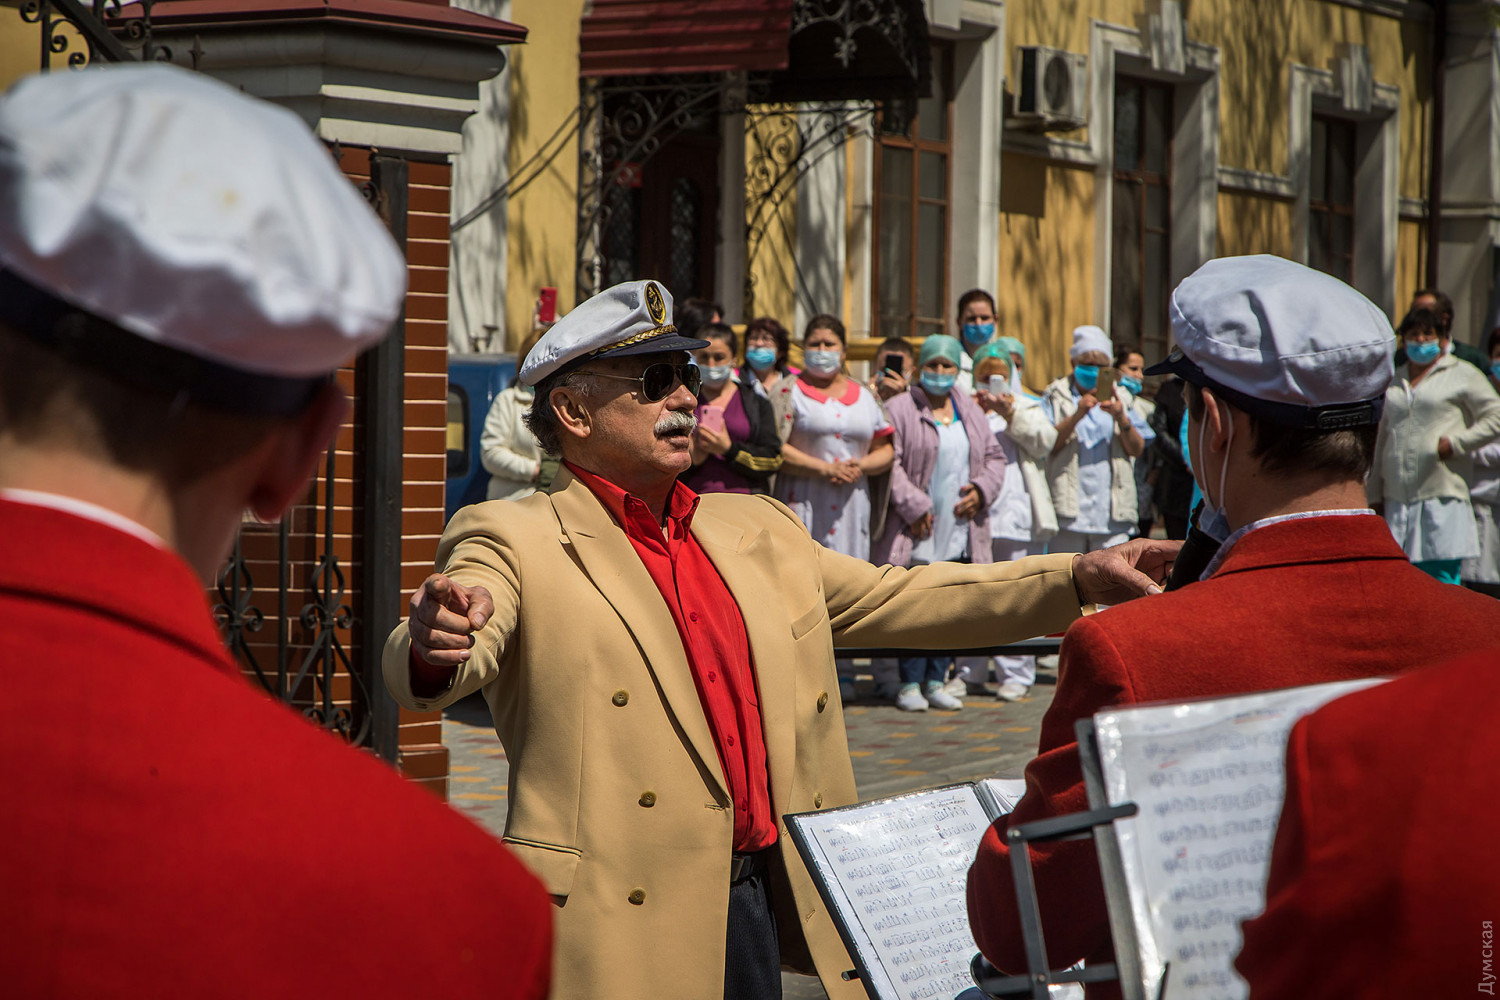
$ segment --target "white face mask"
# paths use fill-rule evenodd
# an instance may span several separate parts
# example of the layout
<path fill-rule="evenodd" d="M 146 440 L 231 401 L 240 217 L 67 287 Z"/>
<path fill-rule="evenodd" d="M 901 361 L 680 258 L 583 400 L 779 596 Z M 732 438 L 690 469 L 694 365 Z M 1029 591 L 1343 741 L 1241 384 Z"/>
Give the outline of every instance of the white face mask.
<path fill-rule="evenodd" d="M 840 370 L 842 362 L 842 352 L 835 350 L 806 350 L 804 354 L 805 364 L 809 371 L 820 376 L 827 376 L 835 374 Z"/>

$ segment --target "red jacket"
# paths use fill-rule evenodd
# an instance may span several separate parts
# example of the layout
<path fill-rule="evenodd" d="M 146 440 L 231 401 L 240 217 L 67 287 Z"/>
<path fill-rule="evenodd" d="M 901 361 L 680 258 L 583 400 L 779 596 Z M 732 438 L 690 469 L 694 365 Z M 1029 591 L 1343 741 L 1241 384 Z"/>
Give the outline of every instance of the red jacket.
<path fill-rule="evenodd" d="M 1297 723 L 1288 745 L 1286 797 L 1274 844 L 1264 915 L 1243 923 L 1244 947 L 1235 965 L 1250 983 L 1252 999 L 1359 1000 L 1393 997 L 1449 998 L 1499 992 L 1500 872 L 1500 800 L 1494 793 L 1500 774 L 1500 729 L 1494 720 L 1500 701 L 1500 651 L 1489 651 L 1338 699 Z"/>
<path fill-rule="evenodd" d="M 1003 971 L 1025 971 L 1025 960 L 1008 853 L 1001 836 L 1008 826 L 1088 808 L 1072 724 L 1109 706 L 1221 696 L 1383 674 L 1438 662 L 1472 650 L 1500 647 L 1500 602 L 1435 580 L 1411 566 L 1381 518 L 1373 515 L 1313 517 L 1268 525 L 1241 537 L 1212 577 L 1171 593 L 1137 600 L 1079 620 L 1065 634 L 1054 701 L 1043 719 L 1038 756 L 1026 767 L 1027 792 L 1015 811 L 986 832 L 968 877 L 968 910 L 980 950 Z M 1079 959 L 1111 962 L 1113 953 L 1094 844 L 1088 840 L 1038 845 L 1032 851 L 1044 932 L 1052 968 L 1062 968 Z M 1118 995 L 1113 989 L 1095 987 L 1090 996 Z"/>
<path fill-rule="evenodd" d="M 366 754 L 345 747 L 245 683 L 222 649 L 200 583 L 179 557 L 101 523 L 52 509 L 0 500 L 0 666 L 11 707 L 0 730 L 0 979 L 5 995 L 32 998 L 107 998 L 544 997 L 550 977 L 551 905 L 535 879 L 485 833 Z"/>

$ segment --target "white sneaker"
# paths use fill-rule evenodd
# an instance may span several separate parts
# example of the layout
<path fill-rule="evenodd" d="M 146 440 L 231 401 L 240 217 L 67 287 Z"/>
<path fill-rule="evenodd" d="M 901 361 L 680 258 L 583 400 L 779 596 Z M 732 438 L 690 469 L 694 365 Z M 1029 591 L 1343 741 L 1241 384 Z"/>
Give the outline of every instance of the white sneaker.
<path fill-rule="evenodd" d="M 960 675 L 949 680 L 942 688 L 945 693 L 956 698 L 961 698 L 968 694 L 968 685 L 966 676 Z"/>
<path fill-rule="evenodd" d="M 1002 684 L 996 692 L 996 697 L 1002 700 L 1013 702 L 1027 696 L 1029 692 L 1029 686 L 1015 680 L 1011 680 Z"/>
<path fill-rule="evenodd" d="M 955 711 L 963 707 L 962 701 L 948 692 L 943 685 L 935 681 L 929 683 L 925 692 L 925 700 L 931 707 L 942 710 Z"/>
<path fill-rule="evenodd" d="M 903 711 L 925 711 L 929 706 L 928 700 L 923 697 L 918 684 L 911 683 L 902 685 L 897 695 L 895 703 L 897 708 Z"/>

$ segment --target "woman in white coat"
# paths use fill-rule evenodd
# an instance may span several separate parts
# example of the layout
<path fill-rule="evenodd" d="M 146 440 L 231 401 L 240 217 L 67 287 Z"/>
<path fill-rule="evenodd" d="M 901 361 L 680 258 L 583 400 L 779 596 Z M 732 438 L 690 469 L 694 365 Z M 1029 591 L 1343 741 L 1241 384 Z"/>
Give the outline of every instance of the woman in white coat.
<path fill-rule="evenodd" d="M 984 346 L 973 356 L 976 397 L 1005 456 L 1004 479 L 989 511 L 992 559 L 997 563 L 1043 553 L 1058 527 L 1045 474 L 1045 462 L 1056 440 L 1057 431 L 1037 401 L 1013 391 L 1012 364 L 1007 345 L 997 341 Z M 958 675 L 972 685 L 982 683 L 993 663 L 1001 700 L 1014 701 L 1027 695 L 1036 678 L 1036 656 L 960 657 Z"/>
<path fill-rule="evenodd" d="M 1385 397 L 1385 407 L 1377 437 L 1375 461 L 1365 488 L 1372 506 L 1383 514 L 1395 538 L 1415 566 L 1442 582 L 1459 584 L 1462 561 L 1480 556 L 1479 543 L 1469 493 L 1474 453 L 1500 436 L 1500 395 L 1477 368 L 1449 354 L 1451 339 L 1438 314 L 1428 310 L 1414 310 L 1403 320 L 1397 332 L 1406 349 L 1408 364 L 1399 367 Z"/>
<path fill-rule="evenodd" d="M 522 423 L 522 418 L 532 405 L 533 389 L 518 382 L 497 395 L 489 408 L 481 435 L 480 457 L 483 467 L 492 475 L 487 490 L 487 500 L 520 499 L 535 492 L 541 484 L 544 455 L 531 431 Z M 517 356 L 517 368 L 521 366 L 530 350 L 545 332 L 545 327 L 533 331 L 522 343 Z"/>

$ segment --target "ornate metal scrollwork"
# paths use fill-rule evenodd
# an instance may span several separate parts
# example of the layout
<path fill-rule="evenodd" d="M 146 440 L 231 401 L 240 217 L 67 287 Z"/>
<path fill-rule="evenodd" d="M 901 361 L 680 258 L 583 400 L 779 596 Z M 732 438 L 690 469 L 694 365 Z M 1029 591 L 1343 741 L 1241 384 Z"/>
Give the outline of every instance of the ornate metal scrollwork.
<path fill-rule="evenodd" d="M 577 249 L 579 299 L 600 291 L 613 228 L 620 225 L 619 199 L 610 197 L 611 189 L 629 186 L 632 176 L 670 139 L 686 129 L 711 128 L 718 113 L 724 80 L 714 77 L 650 77 L 615 80 L 584 79 L 581 87 Z"/>
<path fill-rule="evenodd" d="M 798 179 L 825 157 L 839 152 L 850 138 L 860 135 L 872 135 L 877 104 L 873 102 L 841 102 L 817 105 L 762 105 L 746 109 L 745 120 L 747 157 L 746 178 L 746 283 L 744 291 L 744 316 L 756 315 L 755 299 L 754 264 L 771 224 L 777 219 L 784 204 L 796 191 Z"/>
<path fill-rule="evenodd" d="M 288 690 L 294 704 L 302 700 L 303 684 L 312 676 L 318 693 L 302 709 L 305 716 L 316 723 L 337 732 L 353 745 L 364 745 L 370 733 L 370 693 L 364 677 L 354 668 L 338 631 L 351 629 L 354 619 L 353 611 L 345 599 L 347 592 L 345 575 L 334 553 L 334 505 L 333 495 L 335 452 L 331 448 L 327 456 L 322 490 L 322 528 L 319 554 L 308 582 L 311 599 L 300 608 L 299 621 L 308 633 L 307 648 Z M 350 703 L 345 705 L 335 700 L 335 679 L 340 670 L 350 679 Z"/>
<path fill-rule="evenodd" d="M 907 41 L 912 34 L 911 14 L 903 4 L 879 0 L 795 0 L 792 9 L 791 36 L 824 25 L 834 29 L 833 50 L 830 54 L 845 69 L 849 68 L 857 56 L 860 32 L 872 31 L 890 38 L 893 51 L 900 54 L 914 80 L 919 77 L 919 67 L 914 58 L 914 46 Z"/>
<path fill-rule="evenodd" d="M 334 506 L 331 495 L 334 478 L 334 452 L 330 450 L 316 491 L 313 514 L 322 520 L 316 541 L 318 555 L 307 568 L 307 599 L 295 615 L 302 632 L 294 640 L 290 604 L 294 565 L 291 542 L 293 512 L 284 517 L 277 530 L 275 610 L 274 618 L 256 605 L 257 592 L 245 552 L 245 532 L 237 540 L 231 557 L 217 577 L 218 602 L 212 609 L 232 656 L 251 671 L 268 693 L 300 709 L 306 718 L 343 736 L 352 745 L 365 746 L 371 738 L 371 693 L 367 678 L 355 669 L 339 632 L 349 630 L 356 620 L 349 598 L 344 570 L 334 552 Z M 264 663 L 273 651 L 268 641 L 251 642 L 251 636 L 262 632 L 268 620 L 275 626 L 274 670 Z M 339 674 L 349 677 L 349 699 L 337 698 Z M 272 556 L 267 545 L 254 558 L 266 562 Z M 297 657 L 295 674 L 292 669 L 293 656 Z"/>
<path fill-rule="evenodd" d="M 22 21 L 39 25 L 41 42 L 40 69 L 46 71 L 55 67 L 55 57 L 64 56 L 68 68 L 77 68 L 95 62 L 170 61 L 172 54 L 169 48 L 155 43 L 152 28 L 152 10 L 158 0 L 133 0 L 132 9 L 126 12 L 124 0 L 23 0 L 18 9 Z"/>

